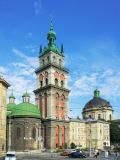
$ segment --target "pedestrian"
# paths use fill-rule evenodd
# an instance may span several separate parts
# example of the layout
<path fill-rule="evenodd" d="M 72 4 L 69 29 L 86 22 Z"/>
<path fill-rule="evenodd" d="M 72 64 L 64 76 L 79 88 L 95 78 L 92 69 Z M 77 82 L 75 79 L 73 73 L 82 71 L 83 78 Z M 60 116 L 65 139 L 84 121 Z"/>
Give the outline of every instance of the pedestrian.
<path fill-rule="evenodd" d="M 111 155 L 110 151 L 108 149 L 108 154 Z"/>
<path fill-rule="evenodd" d="M 98 154 L 98 150 L 96 150 L 95 153 L 94 157 L 97 158 Z"/>
<path fill-rule="evenodd" d="M 99 156 L 99 151 L 97 151 L 97 156 Z"/>
<path fill-rule="evenodd" d="M 97 154 L 96 151 L 94 157 L 97 158 Z"/>

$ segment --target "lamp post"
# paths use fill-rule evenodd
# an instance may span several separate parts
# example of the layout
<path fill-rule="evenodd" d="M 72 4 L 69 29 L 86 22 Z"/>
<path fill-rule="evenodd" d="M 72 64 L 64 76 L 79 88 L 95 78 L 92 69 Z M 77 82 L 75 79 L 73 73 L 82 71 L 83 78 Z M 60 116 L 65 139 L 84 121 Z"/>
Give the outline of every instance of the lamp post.
<path fill-rule="evenodd" d="M 41 142 L 42 138 L 41 133 L 41 129 L 39 125 L 39 123 L 35 124 L 37 125 L 38 133 L 38 148 L 40 151 L 41 147 Z"/>
<path fill-rule="evenodd" d="M 9 112 L 8 119 L 8 151 L 12 150 L 11 149 L 11 115 L 12 111 L 7 111 Z"/>
<path fill-rule="evenodd" d="M 91 158 L 91 119 L 92 121 L 91 117 L 89 120 L 88 118 L 89 126 L 89 155 Z"/>

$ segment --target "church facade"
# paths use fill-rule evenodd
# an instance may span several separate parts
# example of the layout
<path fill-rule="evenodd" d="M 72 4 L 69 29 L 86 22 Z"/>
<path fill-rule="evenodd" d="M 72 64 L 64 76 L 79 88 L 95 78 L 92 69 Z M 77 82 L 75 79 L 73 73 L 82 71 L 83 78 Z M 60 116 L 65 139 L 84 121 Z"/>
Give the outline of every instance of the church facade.
<path fill-rule="evenodd" d="M 83 108 L 83 113 L 82 111 L 83 118 L 81 119 L 70 119 L 70 143 L 74 143 L 77 146 L 83 148 L 92 148 L 103 149 L 110 146 L 110 124 L 111 123 L 107 122 L 112 120 L 113 111 L 112 107 L 110 103 L 104 99 L 100 97 L 100 91 L 96 89 L 94 92 L 93 99 L 92 99 L 88 102 L 86 104 Z"/>
<path fill-rule="evenodd" d="M 111 120 L 113 111 L 112 107 L 109 102 L 101 98 L 99 90 L 95 90 L 94 93 L 93 99 L 88 102 L 83 108 L 83 113 L 82 111 L 83 119 L 73 119 L 68 117 L 68 99 L 70 90 L 68 88 L 68 76 L 69 72 L 67 68 L 65 68 L 64 63 L 65 58 L 64 53 L 63 45 L 61 45 L 61 49 L 57 48 L 56 43 L 56 34 L 53 28 L 52 21 L 50 25 L 50 30 L 47 35 L 48 46 L 43 48 L 40 45 L 39 60 L 39 67 L 35 70 L 36 78 L 36 87 L 34 91 L 35 97 L 35 101 L 36 105 L 30 104 L 30 97 L 28 93 L 23 94 L 23 103 L 16 105 L 15 102 L 15 98 L 12 94 L 9 98 L 9 103 L 7 107 L 8 113 L 7 117 L 8 125 L 8 149 L 13 149 L 18 151 L 25 150 L 39 150 L 43 148 L 50 150 L 54 150 L 57 148 L 70 148 L 72 143 L 81 148 L 93 148 L 102 149 L 106 146 L 110 146 L 110 132 L 108 120 Z M 13 140 L 17 138 L 16 142 Z"/>
<path fill-rule="evenodd" d="M 7 150 L 10 151 L 12 150 L 17 151 L 21 151 L 36 150 L 40 150 L 42 146 L 41 145 L 41 141 L 40 143 L 39 138 L 41 135 L 41 122 L 40 118 L 41 116 L 38 107 L 30 102 L 30 95 L 26 92 L 25 92 L 22 97 L 22 103 L 18 104 L 15 104 L 15 97 L 13 94 L 13 92 L 9 97 L 9 103 L 7 106 Z"/>

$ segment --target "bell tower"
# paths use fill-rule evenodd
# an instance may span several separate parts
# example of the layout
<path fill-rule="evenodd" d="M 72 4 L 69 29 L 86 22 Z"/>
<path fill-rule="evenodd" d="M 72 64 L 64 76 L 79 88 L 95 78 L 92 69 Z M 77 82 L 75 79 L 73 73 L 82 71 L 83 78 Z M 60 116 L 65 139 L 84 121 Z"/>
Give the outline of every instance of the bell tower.
<path fill-rule="evenodd" d="M 56 43 L 56 34 L 53 28 L 53 25 L 51 20 L 50 25 L 50 30 L 47 35 L 48 45 L 47 47 L 42 48 L 42 44 L 40 47 L 39 58 L 39 68 L 37 68 L 35 72 L 36 74 L 36 88 L 34 91 L 36 99 L 36 103 L 38 104 L 39 109 L 41 113 L 43 127 L 42 129 L 42 133 L 44 145 L 44 147 L 50 149 L 54 149 L 59 147 L 62 146 L 63 148 L 67 146 L 68 140 L 69 125 L 68 116 L 68 98 L 69 92 L 67 84 L 68 80 L 68 71 L 69 70 L 64 67 L 64 57 L 65 59 L 64 53 L 63 44 L 61 45 L 61 49 L 57 48 Z"/>

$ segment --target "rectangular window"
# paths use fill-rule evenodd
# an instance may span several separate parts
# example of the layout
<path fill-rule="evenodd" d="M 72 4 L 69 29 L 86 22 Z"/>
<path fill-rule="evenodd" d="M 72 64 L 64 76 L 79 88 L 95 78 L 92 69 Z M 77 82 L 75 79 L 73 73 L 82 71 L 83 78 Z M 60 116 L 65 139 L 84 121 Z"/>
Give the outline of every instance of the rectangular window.
<path fill-rule="evenodd" d="M 98 119 L 101 119 L 101 114 L 98 114 Z"/>

